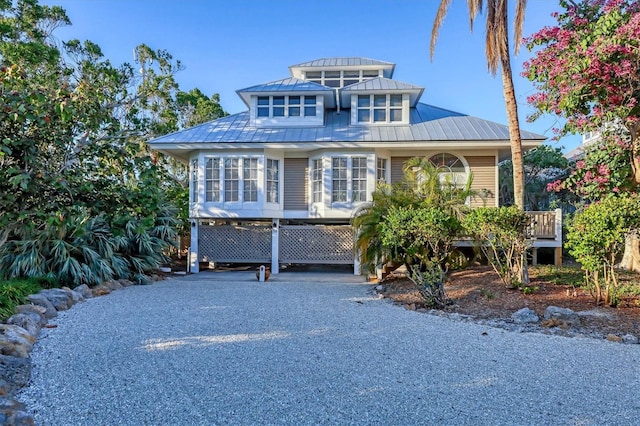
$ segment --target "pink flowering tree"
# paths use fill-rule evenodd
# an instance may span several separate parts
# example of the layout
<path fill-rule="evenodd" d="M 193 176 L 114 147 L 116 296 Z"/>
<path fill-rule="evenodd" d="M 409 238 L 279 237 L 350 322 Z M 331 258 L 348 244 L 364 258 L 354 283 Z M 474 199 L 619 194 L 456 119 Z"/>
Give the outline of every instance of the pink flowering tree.
<path fill-rule="evenodd" d="M 549 184 L 549 190 L 568 190 L 581 196 L 588 202 L 603 200 L 622 192 L 637 192 L 640 181 L 640 4 L 637 0 L 559 0 L 564 12 L 556 14 L 558 25 L 544 28 L 524 41 L 534 54 L 533 58 L 524 64 L 524 73 L 534 84 L 539 91 L 527 99 L 536 111 L 530 118 L 534 120 L 545 113 L 565 119 L 565 124 L 558 132 L 559 136 L 569 133 L 601 132 L 599 143 L 588 150 L 567 179 Z M 621 267 L 640 271 L 640 240 L 638 230 L 629 228 L 626 233 L 624 255 L 620 263 Z"/>
<path fill-rule="evenodd" d="M 560 5 L 565 8 L 565 12 L 556 14 L 558 25 L 544 28 L 525 40 L 528 48 L 536 51 L 532 59 L 524 64 L 524 75 L 534 83 L 538 91 L 527 100 L 537 111 L 529 118 L 533 120 L 544 114 L 551 114 L 566 119 L 564 127 L 558 130 L 559 135 L 609 129 L 603 133 L 603 141 L 609 150 L 626 153 L 627 164 L 630 168 L 628 176 L 632 189 L 640 183 L 640 3 L 636 0 L 592 0 L 572 1 L 560 0 Z M 577 185 L 577 192 L 590 191 L 595 187 L 605 189 L 622 188 L 621 182 L 611 182 L 610 172 L 614 169 L 608 161 L 611 157 L 601 155 L 602 164 L 577 169 L 571 181 Z M 601 170 L 606 181 L 594 181 L 594 174 L 600 175 Z"/>

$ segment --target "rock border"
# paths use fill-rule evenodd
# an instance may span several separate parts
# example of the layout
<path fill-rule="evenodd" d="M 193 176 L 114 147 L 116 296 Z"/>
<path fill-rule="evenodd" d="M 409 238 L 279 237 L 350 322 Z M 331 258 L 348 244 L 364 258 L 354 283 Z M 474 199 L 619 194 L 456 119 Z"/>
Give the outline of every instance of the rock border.
<path fill-rule="evenodd" d="M 15 314 L 8 318 L 4 323 L 0 323 L 0 425 L 23 426 L 30 426 L 35 425 L 33 417 L 27 413 L 25 405 L 16 399 L 16 395 L 19 390 L 28 386 L 31 376 L 32 365 L 30 353 L 42 328 L 56 326 L 47 324 L 49 320 L 56 317 L 60 311 L 64 311 L 90 298 L 107 295 L 114 291 L 138 284 L 126 279 L 106 281 L 98 286 L 91 288 L 84 284 L 71 289 L 67 287 L 40 290 L 39 293 L 27 296 L 28 304 L 20 305 L 15 308 Z M 166 276 L 159 274 L 152 274 L 139 285 L 164 280 Z"/>

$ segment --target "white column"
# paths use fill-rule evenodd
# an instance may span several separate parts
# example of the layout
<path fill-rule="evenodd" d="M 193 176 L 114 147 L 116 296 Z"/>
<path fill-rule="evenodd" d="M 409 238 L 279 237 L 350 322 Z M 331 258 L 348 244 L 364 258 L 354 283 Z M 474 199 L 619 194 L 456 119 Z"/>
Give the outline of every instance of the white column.
<path fill-rule="evenodd" d="M 360 255 L 359 251 L 356 251 L 354 257 L 354 275 L 362 275 L 361 270 Z"/>
<path fill-rule="evenodd" d="M 199 273 L 199 263 L 198 240 L 198 223 L 197 219 L 191 219 L 191 244 L 189 252 L 189 260 L 188 258 L 189 265 L 189 269 L 191 273 Z"/>
<path fill-rule="evenodd" d="M 272 246 L 271 250 L 272 254 L 271 267 L 271 274 L 279 274 L 279 219 L 275 218 L 272 221 Z"/>

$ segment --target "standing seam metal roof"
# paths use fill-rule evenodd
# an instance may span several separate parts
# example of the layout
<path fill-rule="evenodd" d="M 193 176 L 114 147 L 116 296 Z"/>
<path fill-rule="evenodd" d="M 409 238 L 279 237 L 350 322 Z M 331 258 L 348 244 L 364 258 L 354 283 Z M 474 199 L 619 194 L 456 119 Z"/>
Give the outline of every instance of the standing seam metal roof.
<path fill-rule="evenodd" d="M 382 65 L 387 66 L 391 65 L 395 67 L 394 63 L 361 57 L 334 57 L 330 58 L 322 58 L 290 66 L 290 68 L 303 67 L 326 67 L 349 66 L 369 66 Z"/>
<path fill-rule="evenodd" d="M 504 125 L 425 104 L 420 103 L 410 111 L 410 125 L 350 125 L 350 111 L 338 113 L 334 110 L 325 112 L 325 126 L 303 126 L 258 128 L 251 126 L 248 111 L 225 117 L 151 140 L 149 144 L 158 148 L 164 144 L 187 143 L 229 143 L 310 142 L 369 142 L 373 141 L 396 142 L 463 141 L 492 141 L 509 140 L 508 127 Z M 522 140 L 545 140 L 545 136 L 526 131 L 521 131 Z"/>

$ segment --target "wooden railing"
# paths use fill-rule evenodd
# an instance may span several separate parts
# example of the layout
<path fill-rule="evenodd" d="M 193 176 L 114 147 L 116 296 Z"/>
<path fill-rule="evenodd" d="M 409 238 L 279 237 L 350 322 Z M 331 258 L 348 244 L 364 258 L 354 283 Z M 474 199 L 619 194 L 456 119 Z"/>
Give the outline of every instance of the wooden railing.
<path fill-rule="evenodd" d="M 560 209 L 553 211 L 530 211 L 525 213 L 532 217 L 532 231 L 531 235 L 534 239 L 555 240 L 559 238 L 561 242 L 562 230 L 562 213 Z"/>

